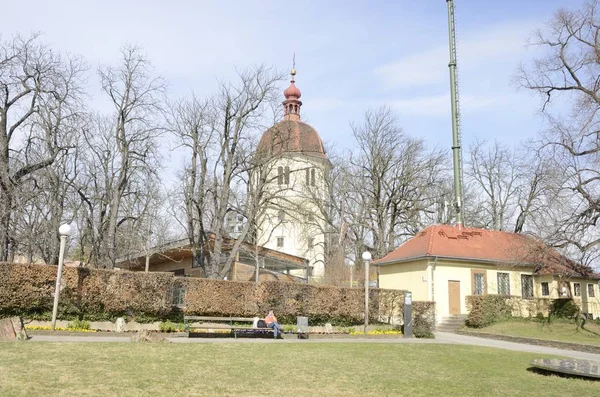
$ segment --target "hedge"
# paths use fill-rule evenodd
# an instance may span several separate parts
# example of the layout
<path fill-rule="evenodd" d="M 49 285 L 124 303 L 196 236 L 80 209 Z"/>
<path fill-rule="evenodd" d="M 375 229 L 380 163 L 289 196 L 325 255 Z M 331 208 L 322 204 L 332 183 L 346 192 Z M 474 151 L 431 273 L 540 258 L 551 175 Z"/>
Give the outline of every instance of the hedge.
<path fill-rule="evenodd" d="M 507 302 L 508 298 L 501 295 L 476 295 L 472 296 L 467 296 L 467 304 L 470 308 L 466 323 L 468 327 L 478 328 L 482 328 L 511 317 L 512 313 L 512 306 Z"/>
<path fill-rule="evenodd" d="M 269 310 L 274 310 L 280 321 L 284 323 L 295 323 L 296 316 L 308 316 L 311 324 L 321 324 L 329 322 L 335 325 L 362 324 L 364 307 L 364 291 L 359 289 L 268 281 L 259 283 L 175 277 L 172 273 L 150 273 L 81 268 L 64 268 L 59 313 L 61 319 L 113 320 L 117 317 L 125 317 L 139 322 L 172 320 L 181 322 L 183 314 L 215 316 L 240 316 L 245 317 L 262 316 Z M 20 315 L 33 318 L 47 318 L 52 308 L 56 276 L 56 266 L 0 263 L 0 315 Z M 404 292 L 397 290 L 371 289 L 370 294 L 370 323 L 397 318 L 402 314 Z M 173 291 L 181 287 L 185 292 L 182 308 L 173 305 Z M 425 312 L 431 311 L 431 302 L 424 302 Z M 427 320 L 433 328 L 433 316 L 426 315 Z M 415 311 L 420 302 L 414 302 Z"/>

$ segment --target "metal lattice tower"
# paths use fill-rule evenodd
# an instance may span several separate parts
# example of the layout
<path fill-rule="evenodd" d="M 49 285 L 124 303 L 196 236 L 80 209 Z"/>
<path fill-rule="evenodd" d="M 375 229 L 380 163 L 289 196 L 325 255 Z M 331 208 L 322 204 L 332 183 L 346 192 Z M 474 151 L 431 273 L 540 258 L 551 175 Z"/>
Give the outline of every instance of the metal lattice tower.
<path fill-rule="evenodd" d="M 458 227 L 462 227 L 463 223 L 463 205 L 462 201 L 463 197 L 462 168 L 461 142 L 460 123 L 460 112 L 457 70 L 456 32 L 455 17 L 455 10 L 453 0 L 447 0 L 448 14 L 449 39 L 450 59 L 449 65 L 451 97 L 452 124 L 453 142 L 452 148 L 453 156 L 454 181 L 453 185 L 454 195 L 454 205 L 456 216 L 456 223 Z"/>

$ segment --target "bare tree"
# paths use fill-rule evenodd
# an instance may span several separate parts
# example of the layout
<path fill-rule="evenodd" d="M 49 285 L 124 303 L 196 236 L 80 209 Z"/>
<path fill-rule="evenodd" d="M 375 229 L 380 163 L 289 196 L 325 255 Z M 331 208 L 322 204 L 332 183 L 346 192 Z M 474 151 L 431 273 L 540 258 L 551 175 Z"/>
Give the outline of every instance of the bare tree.
<path fill-rule="evenodd" d="M 513 216 L 516 209 L 517 194 L 520 188 L 521 168 L 514 150 L 512 151 L 497 141 L 493 142 L 486 150 L 486 142 L 476 141 L 470 147 L 469 159 L 467 163 L 467 170 L 466 174 L 470 181 L 478 187 L 481 193 L 481 199 L 486 204 L 482 207 L 486 210 L 487 226 L 495 230 L 504 230 L 508 222 L 512 221 Z"/>
<path fill-rule="evenodd" d="M 390 252 L 404 239 L 415 234 L 422 226 L 423 214 L 437 211 L 435 207 L 440 198 L 433 187 L 441 184 L 445 174 L 443 156 L 439 151 L 426 149 L 424 141 L 410 137 L 403 133 L 399 126 L 397 117 L 391 109 L 385 107 L 367 111 L 362 124 L 351 125 L 358 148 L 358 153 L 349 156 L 344 167 L 338 169 L 346 175 L 339 179 L 338 194 L 344 196 L 342 221 L 348 224 L 348 236 L 355 241 L 355 258 L 360 258 L 360 254 L 365 248 L 363 243 L 372 244 L 373 256 L 381 257 Z"/>
<path fill-rule="evenodd" d="M 578 11 L 559 9 L 544 30 L 540 30 L 535 34 L 532 44 L 544 50 L 544 55 L 521 67 L 518 76 L 520 85 L 539 94 L 542 100 L 541 109 L 551 128 L 542 136 L 540 147 L 556 164 L 563 176 L 562 183 L 556 183 L 557 190 L 553 200 L 567 200 L 561 203 L 569 212 L 558 215 L 560 240 L 554 243 L 564 248 L 573 247 L 583 253 L 598 246 L 600 241 L 597 225 L 600 218 L 600 145 L 599 134 L 600 86 L 598 77 L 600 73 L 600 29 L 599 0 L 586 2 Z M 570 105 L 570 112 L 562 112 L 553 105 Z"/>
<path fill-rule="evenodd" d="M 99 74 L 103 92 L 108 96 L 114 112 L 106 116 L 100 115 L 93 116 L 83 134 L 85 147 L 76 190 L 82 204 L 78 212 L 80 219 L 80 252 L 86 263 L 102 267 L 113 268 L 119 253 L 120 231 L 134 226 L 143 216 L 151 186 L 157 183 L 158 138 L 163 131 L 161 115 L 165 88 L 163 79 L 152 76 L 151 65 L 138 48 L 127 46 L 121 50 L 122 58 L 121 65 L 117 67 L 100 67 Z"/>
<path fill-rule="evenodd" d="M 183 148 L 188 156 L 189 162 L 184 163 L 180 177 L 182 190 L 175 194 L 184 202 L 185 221 L 182 225 L 186 231 L 193 255 L 193 266 L 198 267 L 204 270 L 204 265 L 205 219 L 204 215 L 206 207 L 207 191 L 209 181 L 208 164 L 217 136 L 213 123 L 214 117 L 213 110 L 209 101 L 202 101 L 193 95 L 190 99 L 184 100 L 174 103 L 170 106 L 170 112 L 169 131 L 175 135 L 179 142 L 179 147 Z"/>
<path fill-rule="evenodd" d="M 276 97 L 276 85 L 281 76 L 263 65 L 249 70 L 239 72 L 237 83 L 220 83 L 218 94 L 205 101 L 200 101 L 196 98 L 176 104 L 172 110 L 171 128 L 179 139 L 182 146 L 189 156 L 182 175 L 186 218 L 185 226 L 188 238 L 195 250 L 195 263 L 203 269 L 208 278 L 223 278 L 229 271 L 242 244 L 248 235 L 258 211 L 257 205 L 262 200 L 247 192 L 250 176 L 257 165 L 253 163 L 252 134 L 265 129 L 265 112 Z M 225 251 L 224 241 L 228 237 L 226 221 L 230 213 L 240 213 L 247 220 L 232 246 Z"/>
<path fill-rule="evenodd" d="M 68 125 L 65 120 L 78 113 L 81 78 L 85 67 L 79 58 L 64 59 L 39 42 L 38 34 L 26 39 L 18 36 L 9 41 L 0 43 L 0 261 L 12 260 L 15 253 L 14 221 L 16 213 L 15 193 L 28 177 L 40 170 L 52 165 L 63 149 L 60 145 L 61 137 Z"/>

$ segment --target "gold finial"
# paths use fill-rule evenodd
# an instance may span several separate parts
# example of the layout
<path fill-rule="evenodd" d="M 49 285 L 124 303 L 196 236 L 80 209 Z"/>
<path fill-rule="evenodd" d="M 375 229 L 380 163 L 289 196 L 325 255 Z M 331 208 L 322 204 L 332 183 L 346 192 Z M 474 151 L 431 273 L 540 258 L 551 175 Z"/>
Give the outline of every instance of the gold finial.
<path fill-rule="evenodd" d="M 296 69 L 291 69 L 290 75 L 291 74 L 293 76 L 297 75 L 296 74 Z"/>
<path fill-rule="evenodd" d="M 295 53 L 294 51 L 293 58 L 293 65 L 290 73 L 293 77 L 294 76 L 296 75 L 295 62 Z"/>

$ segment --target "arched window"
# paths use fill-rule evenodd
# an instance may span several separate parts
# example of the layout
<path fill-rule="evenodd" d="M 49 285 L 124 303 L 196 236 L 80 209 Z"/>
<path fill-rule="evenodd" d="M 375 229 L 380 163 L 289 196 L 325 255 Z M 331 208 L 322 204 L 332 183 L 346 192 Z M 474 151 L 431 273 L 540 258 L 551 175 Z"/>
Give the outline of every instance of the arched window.
<path fill-rule="evenodd" d="M 289 185 L 290 181 L 290 170 L 289 166 L 286 166 L 285 168 L 285 172 L 284 177 L 286 186 L 287 185 Z"/>
<path fill-rule="evenodd" d="M 278 185 L 282 185 L 284 180 L 284 171 L 282 166 L 279 166 L 278 169 L 278 176 L 277 174 Z"/>

